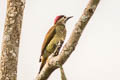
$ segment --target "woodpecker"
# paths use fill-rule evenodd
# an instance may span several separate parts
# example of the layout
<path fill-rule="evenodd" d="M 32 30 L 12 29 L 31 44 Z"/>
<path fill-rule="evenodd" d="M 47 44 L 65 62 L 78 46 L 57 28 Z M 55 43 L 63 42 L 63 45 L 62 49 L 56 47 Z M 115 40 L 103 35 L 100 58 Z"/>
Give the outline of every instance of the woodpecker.
<path fill-rule="evenodd" d="M 57 45 L 59 42 L 60 41 L 64 42 L 66 35 L 66 30 L 65 25 L 67 21 L 71 18 L 72 18 L 72 16 L 68 17 L 67 17 L 63 15 L 60 15 L 56 17 L 54 21 L 54 25 L 50 28 L 46 35 L 42 45 L 41 52 L 40 60 L 41 64 L 39 74 L 45 64 L 47 59 L 50 55 L 50 54 L 54 52 L 57 46 Z"/>

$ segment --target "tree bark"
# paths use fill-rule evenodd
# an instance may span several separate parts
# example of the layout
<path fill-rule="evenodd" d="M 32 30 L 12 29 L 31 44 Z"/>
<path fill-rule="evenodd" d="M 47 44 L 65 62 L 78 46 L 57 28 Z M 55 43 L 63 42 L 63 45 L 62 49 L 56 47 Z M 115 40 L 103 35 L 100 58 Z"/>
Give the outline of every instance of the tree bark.
<path fill-rule="evenodd" d="M 40 73 L 40 74 L 37 75 L 36 80 L 47 80 L 51 73 L 61 65 L 63 65 L 65 62 L 69 57 L 74 50 L 77 44 L 82 32 L 83 32 L 84 29 L 86 25 L 92 16 L 100 0 L 90 0 L 87 6 L 84 11 L 82 16 L 80 18 L 76 24 L 74 29 L 69 39 L 65 45 L 64 46 L 62 50 L 59 55 L 55 57 L 51 55 L 48 60 L 48 61 L 45 65 Z"/>
<path fill-rule="evenodd" d="M 18 56 L 19 44 L 20 38 L 21 28 L 23 16 L 23 13 L 25 5 L 25 0 L 7 0 L 7 11 L 5 24 L 4 31 L 3 39 L 2 44 L 2 51 L 0 61 L 0 80 L 16 80 L 17 76 L 17 68 Z"/>

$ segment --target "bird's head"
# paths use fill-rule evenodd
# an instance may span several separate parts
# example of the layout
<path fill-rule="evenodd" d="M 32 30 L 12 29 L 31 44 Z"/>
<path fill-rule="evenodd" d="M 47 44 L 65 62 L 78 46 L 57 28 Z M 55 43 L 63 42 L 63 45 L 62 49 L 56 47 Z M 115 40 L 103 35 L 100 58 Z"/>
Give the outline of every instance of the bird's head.
<path fill-rule="evenodd" d="M 60 15 L 56 17 L 54 21 L 54 24 L 64 24 L 65 26 L 65 24 L 69 19 L 73 17 L 74 16 L 71 16 L 67 17 L 63 15 Z"/>

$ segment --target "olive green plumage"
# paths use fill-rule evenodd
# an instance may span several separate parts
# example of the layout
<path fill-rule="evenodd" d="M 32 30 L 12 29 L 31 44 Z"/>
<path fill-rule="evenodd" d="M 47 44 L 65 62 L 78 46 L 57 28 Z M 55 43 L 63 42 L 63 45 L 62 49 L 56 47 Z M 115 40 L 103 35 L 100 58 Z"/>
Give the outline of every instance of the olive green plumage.
<path fill-rule="evenodd" d="M 72 17 L 66 17 L 63 15 L 58 16 L 56 17 L 54 25 L 50 28 L 46 35 L 42 46 L 40 60 L 41 64 L 39 74 L 41 70 L 45 64 L 47 60 L 47 59 L 50 55 L 51 54 L 53 53 L 57 46 L 57 45 L 60 41 L 64 42 L 66 35 L 66 31 L 65 24 L 68 19 Z"/>
<path fill-rule="evenodd" d="M 49 34 L 51 34 L 49 35 L 46 35 L 45 39 L 49 37 L 49 39 L 52 39 L 48 41 L 50 42 L 46 42 L 49 43 L 45 45 L 47 46 L 41 50 L 44 50 L 42 51 L 43 53 L 41 55 L 42 58 L 41 59 L 42 63 L 41 64 L 40 71 L 44 65 L 45 64 L 47 59 L 51 53 L 53 53 L 56 48 L 56 47 L 59 42 L 60 41 L 64 41 L 65 39 L 66 34 L 66 30 L 64 25 L 58 24 L 60 25 L 55 25 L 52 27 L 50 28 L 53 28 L 49 30 L 51 31 L 48 31 Z M 45 46 L 44 43 L 43 45 Z M 52 29 L 54 29 L 53 31 Z M 51 32 L 52 31 L 54 32 Z M 51 36 L 50 35 L 51 35 L 53 35 Z"/>

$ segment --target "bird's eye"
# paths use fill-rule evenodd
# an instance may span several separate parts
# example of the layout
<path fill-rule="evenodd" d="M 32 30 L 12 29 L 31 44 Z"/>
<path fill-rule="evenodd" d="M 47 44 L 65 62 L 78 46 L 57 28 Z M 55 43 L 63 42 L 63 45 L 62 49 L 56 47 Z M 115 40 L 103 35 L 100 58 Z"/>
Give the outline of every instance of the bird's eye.
<path fill-rule="evenodd" d="M 63 17 L 66 18 L 66 16 Z"/>

